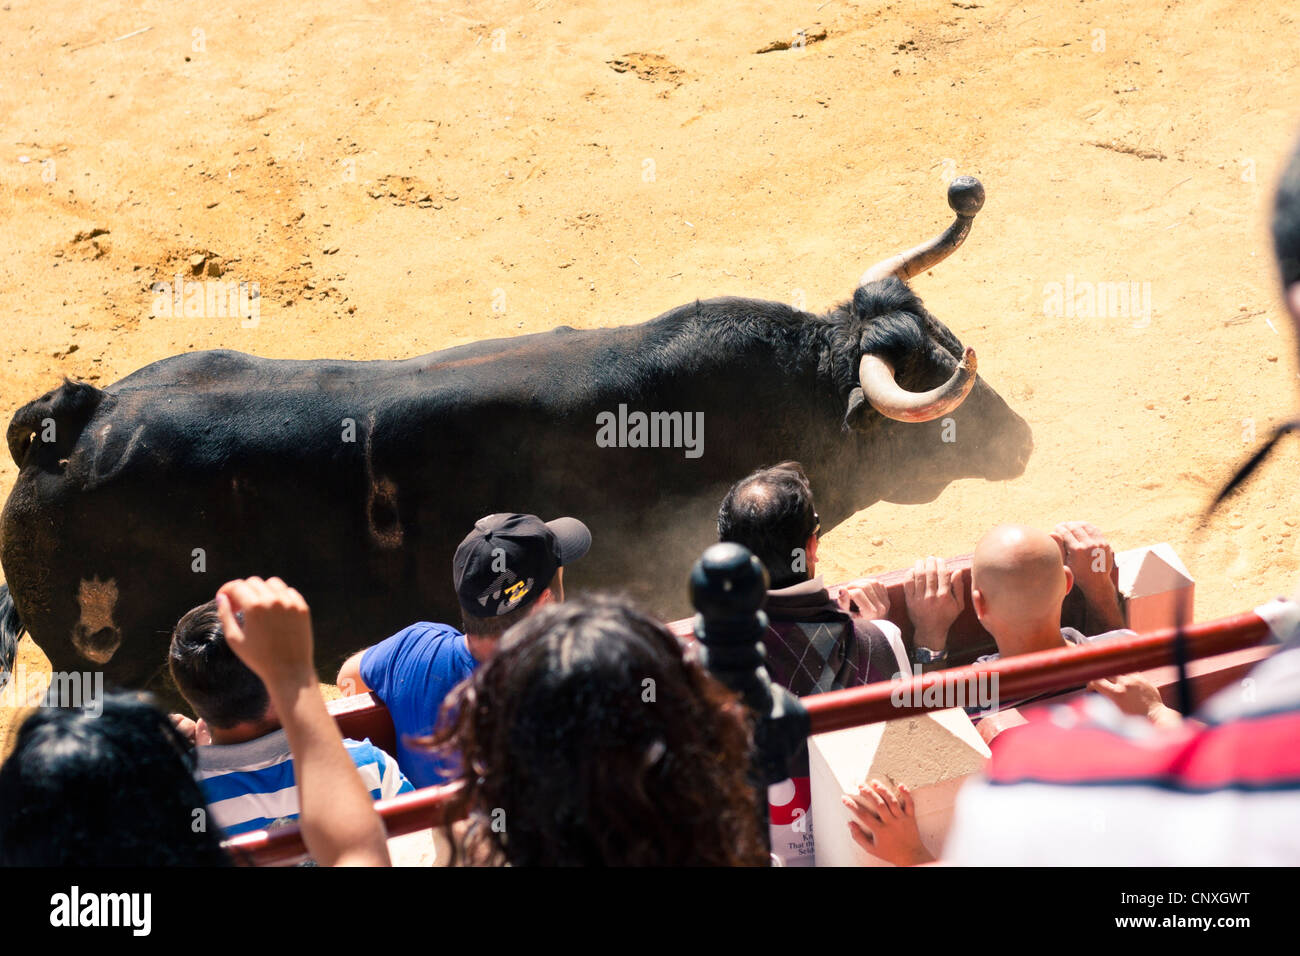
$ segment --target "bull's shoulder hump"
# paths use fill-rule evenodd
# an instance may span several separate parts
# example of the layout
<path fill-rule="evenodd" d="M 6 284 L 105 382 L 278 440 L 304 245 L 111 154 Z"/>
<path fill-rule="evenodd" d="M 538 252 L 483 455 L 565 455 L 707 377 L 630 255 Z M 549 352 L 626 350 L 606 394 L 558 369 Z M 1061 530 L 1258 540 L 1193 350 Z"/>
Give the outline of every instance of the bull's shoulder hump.
<path fill-rule="evenodd" d="M 111 392 L 139 387 L 185 381 L 195 381 L 207 378 L 224 378 L 236 373 L 245 372 L 262 364 L 275 361 L 232 350 L 205 350 L 170 356 L 151 363 L 126 376 L 104 390 Z"/>
<path fill-rule="evenodd" d="M 577 329 L 571 326 L 560 326 L 548 331 L 479 341 L 452 347 L 407 360 L 398 369 L 416 369 L 423 372 L 455 372 L 459 370 L 484 370 L 494 367 L 552 365 L 580 365 L 605 356 L 608 350 L 634 346 L 644 334 L 647 322 L 633 325 L 584 329 Z"/>
<path fill-rule="evenodd" d="M 726 296 L 697 300 L 668 310 L 645 325 L 659 328 L 692 325 L 700 327 L 730 326 L 740 328 L 763 323 L 794 324 L 820 323 L 820 318 L 783 302 L 736 296 Z"/>

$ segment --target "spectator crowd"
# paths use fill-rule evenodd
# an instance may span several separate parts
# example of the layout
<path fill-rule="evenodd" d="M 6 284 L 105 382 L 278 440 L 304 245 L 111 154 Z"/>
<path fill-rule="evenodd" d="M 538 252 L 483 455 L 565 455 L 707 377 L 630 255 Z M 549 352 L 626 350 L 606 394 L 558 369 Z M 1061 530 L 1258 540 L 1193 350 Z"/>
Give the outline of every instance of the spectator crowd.
<path fill-rule="evenodd" d="M 565 596 L 565 572 L 587 554 L 593 534 L 579 518 L 502 513 L 484 516 L 468 531 L 451 561 L 460 621 L 420 621 L 346 659 L 336 678 L 341 695 L 371 693 L 387 707 L 397 735 L 395 753 L 342 736 L 322 697 L 313 654 L 311 611 L 291 582 L 253 577 L 231 581 L 176 623 L 165 666 L 193 716 L 165 713 L 143 694 L 107 694 L 100 715 L 42 706 L 26 718 L 0 771 L 0 863 L 8 865 L 218 865 L 236 862 L 223 840 L 296 820 L 313 861 L 321 865 L 388 865 L 390 852 L 373 801 L 461 780 L 462 819 L 445 827 L 453 862 L 477 865 L 767 865 L 772 861 L 752 775 L 754 716 L 664 624 L 615 596 Z M 1300 635 L 1294 635 L 1253 673 L 1254 694 L 1214 697 L 1195 714 L 1180 714 L 1138 673 L 1091 682 L 1091 696 L 1070 721 L 1039 720 L 1007 736 L 982 775 L 965 786 L 942 858 L 956 863 L 1300 862 Z M 980 662 L 1112 640 L 1126 632 L 1110 544 L 1091 523 L 1071 520 L 1047 531 L 1016 524 L 998 525 L 976 542 L 968 574 L 933 556 L 916 561 L 901 588 L 910 637 L 890 618 L 890 595 L 879 581 L 858 582 L 833 594 L 817 571 L 821 528 L 811 481 L 797 462 L 782 462 L 739 478 L 719 504 L 718 540 L 746 546 L 767 570 L 765 661 L 772 681 L 802 698 L 950 666 L 955 623 L 969 607 L 997 647 Z M 850 838 L 872 856 L 902 866 L 936 859 L 920 838 L 913 792 L 891 780 L 870 778 L 844 797 Z M 1300 330 L 1300 149 L 1281 180 L 1274 213 L 1274 237 L 1286 308 Z M 1072 592 L 1085 604 L 1084 629 L 1062 626 L 1062 606 Z M 793 791 L 806 793 L 810 769 L 806 747 L 790 764 Z M 1104 838 L 1077 824 L 1101 808 Z M 1038 701 L 1002 700 L 1004 708 Z"/>

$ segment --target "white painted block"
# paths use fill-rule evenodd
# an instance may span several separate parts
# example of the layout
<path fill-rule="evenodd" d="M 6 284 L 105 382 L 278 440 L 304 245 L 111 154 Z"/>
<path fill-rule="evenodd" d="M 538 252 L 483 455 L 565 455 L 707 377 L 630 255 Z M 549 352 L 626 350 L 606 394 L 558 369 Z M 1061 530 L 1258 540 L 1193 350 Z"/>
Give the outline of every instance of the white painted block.
<path fill-rule="evenodd" d="M 1117 553 L 1115 557 L 1119 580 L 1118 589 L 1126 598 L 1126 613 L 1128 626 L 1141 634 L 1192 622 L 1194 618 L 1194 580 L 1170 545 L 1164 542 L 1154 545 Z"/>
<path fill-rule="evenodd" d="M 840 803 L 843 794 L 856 794 L 858 786 L 872 777 L 907 785 L 914 797 L 921 841 L 938 857 L 950 824 L 957 791 L 968 776 L 979 771 L 991 753 L 963 709 L 955 708 L 813 736 L 809 741 L 812 816 L 817 823 L 814 833 L 817 866 L 889 866 L 857 846 L 847 827 L 852 814 Z"/>

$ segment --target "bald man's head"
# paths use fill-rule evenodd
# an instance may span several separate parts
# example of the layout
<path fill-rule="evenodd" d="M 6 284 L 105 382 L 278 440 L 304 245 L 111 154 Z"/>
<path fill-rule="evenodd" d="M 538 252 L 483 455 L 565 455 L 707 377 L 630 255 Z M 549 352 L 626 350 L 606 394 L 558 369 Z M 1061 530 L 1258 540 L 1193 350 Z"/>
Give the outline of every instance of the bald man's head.
<path fill-rule="evenodd" d="M 972 590 L 979 592 L 975 599 L 976 609 L 986 628 L 1002 643 L 1002 634 L 1059 628 L 1062 602 L 1073 584 L 1071 572 L 1065 567 L 1060 546 L 1049 534 L 1027 526 L 1009 524 L 996 527 L 986 534 L 977 545 L 972 562 Z"/>

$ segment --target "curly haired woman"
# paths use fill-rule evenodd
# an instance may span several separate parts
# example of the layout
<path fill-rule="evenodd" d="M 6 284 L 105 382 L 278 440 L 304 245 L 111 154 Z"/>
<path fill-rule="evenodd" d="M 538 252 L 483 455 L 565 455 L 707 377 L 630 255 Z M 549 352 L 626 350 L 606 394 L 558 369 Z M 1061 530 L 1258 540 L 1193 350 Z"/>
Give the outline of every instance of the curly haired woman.
<path fill-rule="evenodd" d="M 750 772 L 751 729 L 742 702 L 695 661 L 684 656 L 682 645 L 663 625 L 614 598 L 591 597 L 548 608 L 511 628 L 496 656 L 473 675 L 444 705 L 440 726 L 429 745 L 464 767 L 470 824 L 448 835 L 469 863 L 550 866 L 768 865 Z"/>

